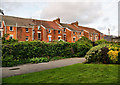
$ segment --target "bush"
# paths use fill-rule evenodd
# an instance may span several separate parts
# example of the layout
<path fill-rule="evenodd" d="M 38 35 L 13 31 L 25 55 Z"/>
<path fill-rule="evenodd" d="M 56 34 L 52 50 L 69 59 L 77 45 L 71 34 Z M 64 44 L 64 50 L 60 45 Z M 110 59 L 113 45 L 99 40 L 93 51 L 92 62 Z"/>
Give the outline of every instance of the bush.
<path fill-rule="evenodd" d="M 95 41 L 95 44 L 99 44 L 97 45 L 102 44 L 108 43 L 106 40 L 102 39 L 100 40 Z"/>
<path fill-rule="evenodd" d="M 101 47 L 100 58 L 100 62 L 105 63 L 110 63 L 110 57 L 109 59 L 107 52 L 108 54 L 109 50 L 108 47 L 103 47 L 102 49 Z"/>
<path fill-rule="evenodd" d="M 120 45 L 116 44 L 112 45 L 109 45 L 109 52 L 107 53 L 111 61 L 111 63 L 120 63 Z"/>
<path fill-rule="evenodd" d="M 88 63 L 109 63 L 107 64 L 112 63 L 116 63 L 114 64 L 119 63 L 120 63 L 120 58 L 119 60 L 120 53 L 119 55 L 120 51 L 120 47 L 119 49 L 120 46 L 116 44 L 111 45 L 113 44 L 101 44 L 99 45 L 94 47 L 89 50 L 85 56 L 86 59 Z"/>
<path fill-rule="evenodd" d="M 90 49 L 88 52 L 86 53 L 85 58 L 86 58 L 86 62 L 91 63 L 91 62 L 97 62 L 100 63 L 100 62 L 103 62 L 103 59 L 101 59 L 102 57 L 101 57 L 103 54 L 100 54 L 103 53 L 103 51 L 101 52 L 101 50 L 104 50 L 104 48 L 103 47 L 106 47 L 107 46 L 107 44 L 101 44 Z M 103 48 L 103 49 L 102 48 Z"/>
<path fill-rule="evenodd" d="M 8 40 L 5 39 L 10 35 L 8 34 L 4 34 L 2 38 L 2 44 L 9 44 L 18 42 L 18 39 L 11 39 L 11 38 Z"/>
<path fill-rule="evenodd" d="M 75 42 L 80 42 L 92 44 L 92 41 L 87 38 L 88 37 L 83 36 L 77 41 Z"/>
<path fill-rule="evenodd" d="M 38 57 L 30 59 L 31 64 L 32 63 L 36 63 L 47 62 L 49 61 L 48 58 L 44 57 L 39 58 Z"/>

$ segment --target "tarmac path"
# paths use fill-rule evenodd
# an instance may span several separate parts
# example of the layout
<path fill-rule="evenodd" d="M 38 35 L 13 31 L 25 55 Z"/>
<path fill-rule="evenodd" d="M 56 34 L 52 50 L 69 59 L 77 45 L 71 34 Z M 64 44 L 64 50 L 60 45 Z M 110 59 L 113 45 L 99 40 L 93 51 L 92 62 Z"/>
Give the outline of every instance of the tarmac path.
<path fill-rule="evenodd" d="M 37 72 L 49 69 L 61 67 L 71 65 L 73 64 L 85 62 L 85 58 L 66 58 L 68 59 L 63 59 L 59 60 L 51 61 L 43 63 L 33 64 L 25 64 L 13 67 L 2 67 L 2 77 L 7 77 L 19 75 L 33 72 Z"/>

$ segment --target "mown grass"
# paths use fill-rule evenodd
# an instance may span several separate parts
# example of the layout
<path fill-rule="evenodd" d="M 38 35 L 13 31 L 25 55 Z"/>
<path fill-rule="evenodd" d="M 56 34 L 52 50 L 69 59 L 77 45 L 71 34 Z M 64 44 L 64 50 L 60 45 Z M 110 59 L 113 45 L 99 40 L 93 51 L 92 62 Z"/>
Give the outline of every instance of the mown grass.
<path fill-rule="evenodd" d="M 120 66 L 120 65 L 106 64 L 76 64 L 68 66 L 52 69 L 51 69 L 43 71 L 37 72 L 26 74 L 15 76 L 10 77 L 6 78 L 3 78 L 2 82 L 5 83 L 117 83 L 120 79 L 118 77 L 118 72 L 120 69 L 118 69 Z"/>

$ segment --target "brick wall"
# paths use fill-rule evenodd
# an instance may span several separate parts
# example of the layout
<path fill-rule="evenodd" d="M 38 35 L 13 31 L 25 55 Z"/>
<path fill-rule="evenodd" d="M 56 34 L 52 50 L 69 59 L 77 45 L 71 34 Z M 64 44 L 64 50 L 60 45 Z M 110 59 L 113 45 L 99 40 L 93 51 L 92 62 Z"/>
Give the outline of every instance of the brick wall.
<path fill-rule="evenodd" d="M 28 41 L 32 41 L 32 28 L 28 28 L 28 32 L 26 32 L 26 28 L 24 27 L 17 27 L 17 37 L 19 41 L 26 41 L 26 36 L 28 36 Z"/>

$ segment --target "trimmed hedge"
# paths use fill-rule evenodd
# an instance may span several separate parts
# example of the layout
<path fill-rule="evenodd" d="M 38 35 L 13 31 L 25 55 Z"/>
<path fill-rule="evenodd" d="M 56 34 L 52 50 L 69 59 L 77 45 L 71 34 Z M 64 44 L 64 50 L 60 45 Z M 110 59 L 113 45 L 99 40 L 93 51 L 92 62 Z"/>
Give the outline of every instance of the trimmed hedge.
<path fill-rule="evenodd" d="M 65 57 L 84 57 L 86 53 L 92 46 L 88 44 L 86 44 L 82 42 L 80 43 L 81 42 L 77 43 L 79 42 L 73 43 L 63 42 L 51 43 L 47 43 L 36 41 L 32 41 L 30 42 L 21 42 L 13 44 L 11 44 L 7 45 L 7 44 L 2 46 L 2 53 L 3 65 L 8 66 L 8 65 L 4 63 L 6 63 L 11 62 L 15 60 L 22 61 L 22 60 L 26 60 L 30 58 L 31 59 L 37 57 L 49 57 L 47 58 L 52 57 L 58 56 Z M 9 62 L 6 62 L 7 61 Z"/>

